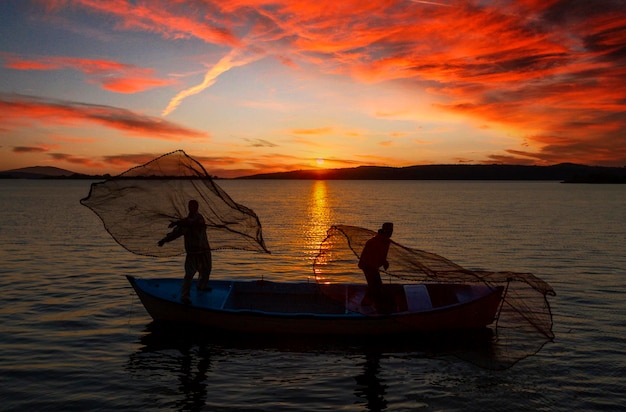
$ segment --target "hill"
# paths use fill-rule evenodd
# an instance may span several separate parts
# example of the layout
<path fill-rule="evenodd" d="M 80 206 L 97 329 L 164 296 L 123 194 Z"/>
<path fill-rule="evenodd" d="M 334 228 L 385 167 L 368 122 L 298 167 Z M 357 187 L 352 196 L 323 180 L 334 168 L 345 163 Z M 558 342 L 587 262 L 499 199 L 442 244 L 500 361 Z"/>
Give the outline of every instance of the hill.
<path fill-rule="evenodd" d="M 593 166 L 589 166 L 567 163 L 549 166 L 495 165 L 428 165 L 399 167 L 360 166 L 353 168 L 302 170 L 244 176 L 237 179 L 303 179 L 314 180 L 318 179 L 333 180 L 504 180 L 562 181 L 568 183 L 626 183 L 626 168 Z M 85 175 L 59 168 L 47 166 L 36 166 L 0 172 L 0 178 L 9 179 L 107 179 L 110 175 Z"/>
<path fill-rule="evenodd" d="M 362 166 L 353 168 L 335 169 L 302 170 L 278 173 L 264 174 L 259 174 L 243 177 L 245 179 L 315 179 L 338 180 L 551 180 L 580 183 L 626 183 L 626 168 L 587 166 L 567 163 L 550 166 L 496 165 L 434 165 L 412 166 L 398 168 L 390 167 Z"/>
<path fill-rule="evenodd" d="M 49 166 L 34 166 L 32 167 L 27 167 L 0 172 L 0 176 L 6 178 L 45 178 L 68 177 L 76 175 L 76 173 L 68 170 Z"/>

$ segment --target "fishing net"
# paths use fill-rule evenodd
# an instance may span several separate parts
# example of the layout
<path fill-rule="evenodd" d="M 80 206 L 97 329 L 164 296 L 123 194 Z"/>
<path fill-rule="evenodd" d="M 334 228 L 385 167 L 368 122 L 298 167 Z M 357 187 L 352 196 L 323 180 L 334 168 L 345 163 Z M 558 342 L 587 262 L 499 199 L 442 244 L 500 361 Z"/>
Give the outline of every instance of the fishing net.
<path fill-rule="evenodd" d="M 135 167 L 119 175 L 102 182 L 92 184 L 89 195 L 80 202 L 97 214 L 114 240 L 130 252 L 140 255 L 160 257 L 179 255 L 185 253 L 183 242 L 173 242 L 166 247 L 158 247 L 157 241 L 165 235 L 169 224 L 188 215 L 188 200 L 195 199 L 199 204 L 199 211 L 205 219 L 207 233 L 212 249 L 235 249 L 265 252 L 269 253 L 263 241 L 261 225 L 257 215 L 250 209 L 235 202 L 215 182 L 207 173 L 201 164 L 180 150 L 162 156 L 143 165 Z"/>
<path fill-rule="evenodd" d="M 504 299 L 494 324 L 495 333 L 488 346 L 480 345 L 481 351 L 461 351 L 458 355 L 487 367 L 498 368 L 508 367 L 523 358 L 537 352 L 543 345 L 554 338 L 552 330 L 552 316 L 547 296 L 555 296 L 555 292 L 549 284 L 530 273 L 475 271 L 464 268 L 439 255 L 416 249 L 405 247 L 391 240 L 387 259 L 389 268 L 380 272 L 384 283 L 410 284 L 415 283 L 452 283 L 473 284 L 477 283 L 504 287 Z M 314 272 L 317 282 L 321 284 L 352 283 L 365 283 L 365 278 L 357 264 L 365 243 L 377 233 L 357 226 L 337 225 L 329 228 L 326 239 L 321 243 L 320 252 L 314 262 Z"/>

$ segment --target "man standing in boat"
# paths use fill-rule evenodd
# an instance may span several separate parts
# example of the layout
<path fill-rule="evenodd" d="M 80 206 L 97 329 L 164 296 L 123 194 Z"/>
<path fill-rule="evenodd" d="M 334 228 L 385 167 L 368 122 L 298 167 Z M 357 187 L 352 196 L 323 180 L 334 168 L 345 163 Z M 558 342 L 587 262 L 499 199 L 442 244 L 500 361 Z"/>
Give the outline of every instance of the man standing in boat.
<path fill-rule="evenodd" d="M 387 271 L 389 264 L 387 257 L 388 252 L 391 241 L 390 238 L 393 232 L 393 223 L 387 222 L 382 225 L 382 228 L 378 230 L 378 234 L 367 241 L 364 247 L 359 260 L 358 267 L 363 270 L 368 286 L 362 305 L 368 305 L 381 306 L 383 303 L 382 286 L 382 282 L 379 270 L 381 266 Z"/>
<path fill-rule="evenodd" d="M 196 272 L 200 273 L 197 287 L 200 290 L 211 290 L 207 286 L 212 267 L 212 260 L 211 251 L 206 232 L 206 224 L 204 218 L 198 211 L 199 205 L 196 200 L 190 200 L 188 204 L 188 216 L 180 220 L 171 223 L 169 227 L 175 229 L 158 242 L 158 246 L 162 247 L 164 243 L 172 241 L 184 235 L 184 243 L 186 252 L 185 269 L 185 275 L 182 287 L 181 296 L 181 301 L 186 304 L 190 304 L 190 290 L 192 281 Z"/>

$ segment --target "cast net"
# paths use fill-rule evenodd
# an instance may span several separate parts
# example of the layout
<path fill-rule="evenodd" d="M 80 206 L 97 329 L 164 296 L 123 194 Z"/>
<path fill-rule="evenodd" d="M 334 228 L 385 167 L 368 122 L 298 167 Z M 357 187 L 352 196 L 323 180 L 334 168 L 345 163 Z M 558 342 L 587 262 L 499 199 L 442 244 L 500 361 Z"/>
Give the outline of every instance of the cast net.
<path fill-rule="evenodd" d="M 264 252 L 269 253 L 264 243 L 260 221 L 252 210 L 233 201 L 225 191 L 217 185 L 200 163 L 179 150 L 162 156 L 143 165 L 135 167 L 119 175 L 102 182 L 92 184 L 89 195 L 80 202 L 96 213 L 113 239 L 128 251 L 140 255 L 160 257 L 179 255 L 185 253 L 183 242 L 174 242 L 163 248 L 157 246 L 157 241 L 165 235 L 170 222 L 176 221 L 188 215 L 188 200 L 195 199 L 199 204 L 199 212 L 205 218 L 207 234 L 211 244 L 211 249 L 237 249 Z"/>
<path fill-rule="evenodd" d="M 392 241 L 386 258 L 390 265 L 388 270 L 381 270 L 381 277 L 386 284 L 439 283 L 484 284 L 495 287 L 504 286 L 504 298 L 494 324 L 495 334 L 488 351 L 478 354 L 474 351 L 458 353 L 460 357 L 467 356 L 470 360 L 488 367 L 500 368 L 507 367 L 521 359 L 536 352 L 546 343 L 554 338 L 552 330 L 552 315 L 547 296 L 556 296 L 551 286 L 531 273 L 478 271 L 466 269 L 439 255 L 421 250 L 409 248 Z M 357 226 L 337 225 L 329 228 L 326 239 L 321 243 L 320 252 L 314 262 L 314 272 L 317 282 L 321 284 L 352 283 L 365 283 L 364 275 L 357 265 L 362 250 L 366 242 L 377 233 Z"/>

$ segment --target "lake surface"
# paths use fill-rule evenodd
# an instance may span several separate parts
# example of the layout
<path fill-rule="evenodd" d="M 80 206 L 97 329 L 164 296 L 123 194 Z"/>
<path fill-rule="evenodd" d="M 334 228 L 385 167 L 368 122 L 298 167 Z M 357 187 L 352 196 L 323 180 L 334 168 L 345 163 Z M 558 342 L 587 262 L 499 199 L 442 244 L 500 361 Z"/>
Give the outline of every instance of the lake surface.
<path fill-rule="evenodd" d="M 377 230 L 384 221 L 395 222 L 394 240 L 406 246 L 437 253 L 467 268 L 532 272 L 550 284 L 558 295 L 550 298 L 556 339 L 506 370 L 485 369 L 423 342 L 348 342 L 259 339 L 163 329 L 154 325 L 123 275 L 162 277 L 182 276 L 183 258 L 159 259 L 134 256 L 112 241 L 95 214 L 78 203 L 90 191 L 88 181 L 0 180 L 0 400 L 3 410 L 61 410 L 349 411 L 580 410 L 621 410 L 626 402 L 626 185 L 567 185 L 554 182 L 305 181 L 217 181 L 236 201 L 254 209 L 262 222 L 265 241 L 272 255 L 215 251 L 212 279 L 242 278 L 299 281 L 313 278 L 311 264 L 330 224 L 348 224 Z M 156 242 L 167 230 L 147 240 Z"/>

